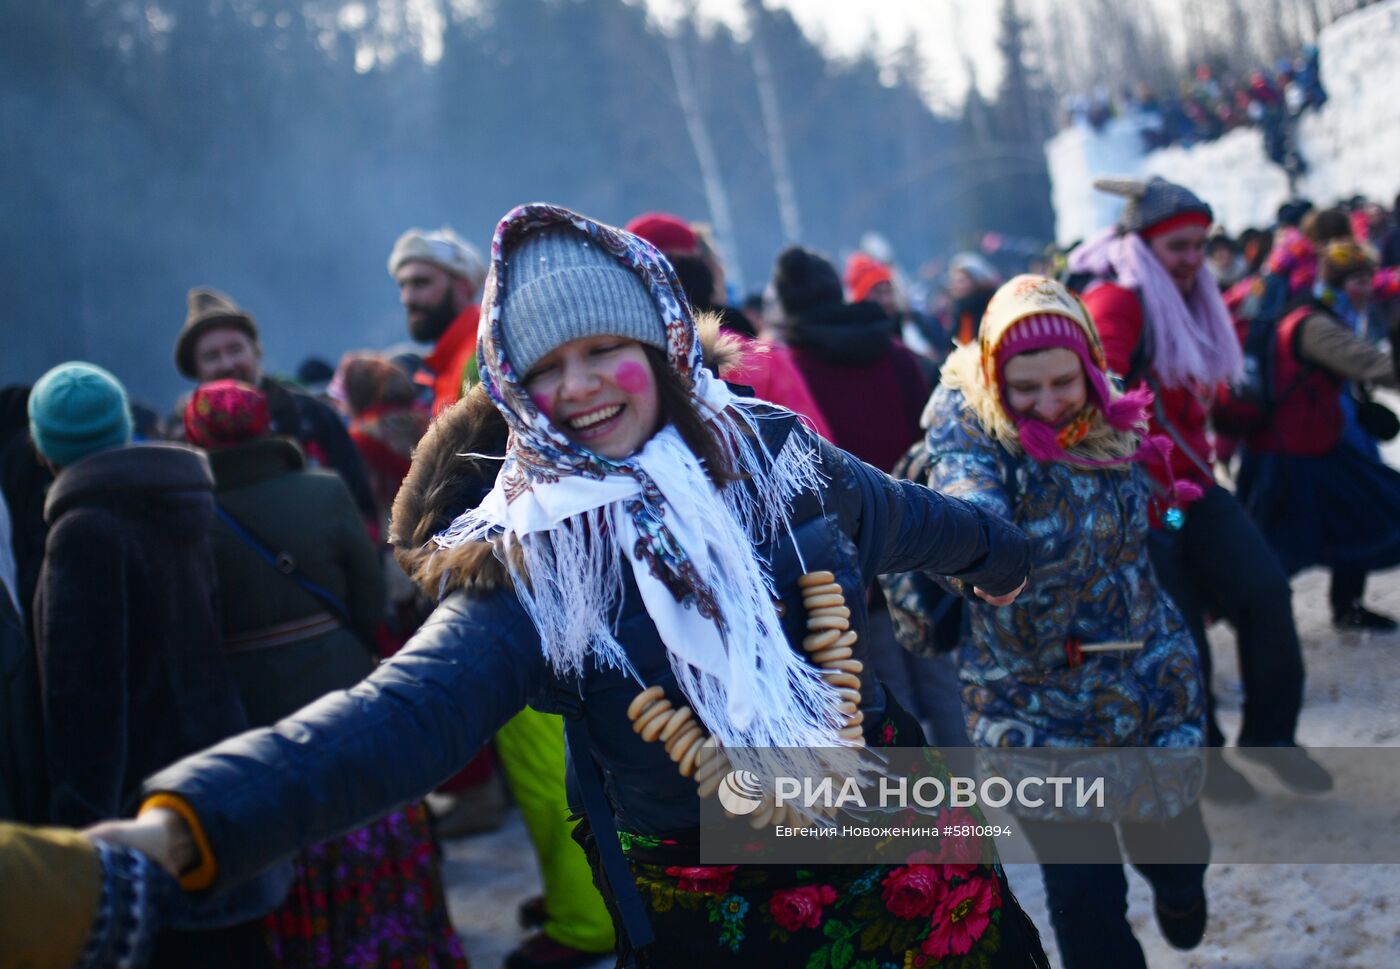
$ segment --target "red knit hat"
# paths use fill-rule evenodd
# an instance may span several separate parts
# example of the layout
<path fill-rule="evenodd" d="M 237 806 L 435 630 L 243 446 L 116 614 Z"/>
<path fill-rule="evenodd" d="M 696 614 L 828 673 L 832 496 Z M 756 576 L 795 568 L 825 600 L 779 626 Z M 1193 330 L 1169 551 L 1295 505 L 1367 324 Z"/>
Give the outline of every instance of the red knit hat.
<path fill-rule="evenodd" d="M 625 230 L 649 242 L 664 254 L 695 254 L 699 248 L 699 238 L 688 223 L 676 216 L 658 212 L 650 212 L 637 216 L 626 224 Z"/>
<path fill-rule="evenodd" d="M 205 449 L 212 449 L 236 445 L 268 434 L 270 430 L 270 415 L 266 396 L 259 389 L 238 381 L 225 379 L 199 385 L 189 401 L 183 414 L 187 441 Z"/>
<path fill-rule="evenodd" d="M 851 302 L 860 302 L 867 299 L 872 289 L 881 283 L 893 282 L 893 274 L 889 268 L 866 254 L 858 252 L 850 256 L 845 269 L 844 280 Z"/>
<path fill-rule="evenodd" d="M 1145 227 L 1138 232 L 1141 237 L 1149 240 L 1158 236 L 1164 235 L 1184 226 L 1193 225 L 1208 229 L 1212 222 L 1211 216 L 1199 211 L 1182 212 Z"/>

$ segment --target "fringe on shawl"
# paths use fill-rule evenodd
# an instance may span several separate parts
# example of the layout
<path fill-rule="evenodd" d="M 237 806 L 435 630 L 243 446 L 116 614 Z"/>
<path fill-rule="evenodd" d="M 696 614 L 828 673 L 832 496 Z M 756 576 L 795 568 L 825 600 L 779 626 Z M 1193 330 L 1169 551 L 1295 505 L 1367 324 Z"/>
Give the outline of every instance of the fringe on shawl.
<path fill-rule="evenodd" d="M 720 678 L 698 669 L 667 649 L 678 686 L 705 727 L 727 750 L 732 764 L 764 777 L 813 775 L 844 767 L 857 776 L 869 773 L 868 759 L 829 748 L 849 748 L 837 735 L 844 722 L 836 692 L 785 638 L 774 606 L 775 592 L 769 563 L 759 561 L 754 550 L 791 531 L 792 502 L 800 493 L 821 491 L 827 482 L 820 469 L 818 452 L 799 435 L 792 435 L 774 455 L 757 429 L 766 416 L 753 410 L 754 401 L 737 398 L 711 418 L 711 426 L 735 457 L 740 479 L 717 491 L 724 510 L 707 517 L 703 528 L 710 562 L 704 577 L 722 608 L 721 629 L 732 668 L 753 672 L 744 682 L 750 704 L 758 713 L 741 728 L 730 714 L 730 687 Z M 617 616 L 623 585 L 624 549 L 618 544 L 631 517 L 621 500 L 572 517 L 550 530 L 518 537 L 506 534 L 482 515 L 466 514 L 435 539 L 444 547 L 484 539 L 492 542 L 541 638 L 547 661 L 560 676 L 581 675 L 590 659 L 605 668 L 619 668 L 642 683 L 617 636 Z M 714 497 L 706 477 L 702 483 Z"/>

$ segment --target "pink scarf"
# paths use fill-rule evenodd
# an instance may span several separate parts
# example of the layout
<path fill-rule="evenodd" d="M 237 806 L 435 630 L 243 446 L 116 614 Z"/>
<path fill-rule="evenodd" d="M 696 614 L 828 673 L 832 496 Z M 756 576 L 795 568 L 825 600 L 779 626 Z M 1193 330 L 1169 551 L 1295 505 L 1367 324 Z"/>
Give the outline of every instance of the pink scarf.
<path fill-rule="evenodd" d="M 1085 241 L 1069 255 L 1069 270 L 1076 273 L 1087 273 L 1137 291 L 1152 332 L 1152 368 L 1166 387 L 1212 386 L 1237 379 L 1242 371 L 1242 354 L 1232 320 L 1210 272 L 1202 265 L 1193 293 L 1186 299 L 1143 239 L 1135 233 L 1121 234 L 1111 227 Z"/>

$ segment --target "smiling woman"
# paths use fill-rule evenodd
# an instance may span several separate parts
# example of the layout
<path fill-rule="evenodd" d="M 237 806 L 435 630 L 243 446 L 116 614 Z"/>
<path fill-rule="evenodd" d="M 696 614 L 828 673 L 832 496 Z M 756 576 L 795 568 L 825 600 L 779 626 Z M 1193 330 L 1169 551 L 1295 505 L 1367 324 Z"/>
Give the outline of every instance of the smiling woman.
<path fill-rule="evenodd" d="M 972 603 L 959 658 L 968 736 L 979 747 L 1193 747 L 1203 742 L 1201 679 L 1190 635 L 1154 577 L 1147 548 L 1149 505 L 1155 500 L 1143 463 L 1164 456 L 1166 444 L 1145 434 L 1149 393 L 1116 391 L 1106 376 L 1104 349 L 1085 305 L 1058 282 L 1029 274 L 1011 279 L 994 294 L 979 327 L 979 340 L 952 353 L 925 416 L 929 484 L 1012 520 L 1035 537 L 1028 594 L 1014 604 Z M 1110 865 L 1054 864 L 1042 868 L 1052 920 L 1065 969 L 1146 969 L 1143 953 L 1126 918 L 1126 885 L 1120 869 Z M 1180 949 L 1196 946 L 1205 928 L 1204 863 L 1142 867 L 1156 895 L 1158 922 L 1169 941 Z M 1204 845 L 1205 831 L 1194 802 L 1159 824 L 1120 824 L 1130 856 L 1138 839 L 1176 833 Z M 1066 829 L 1047 821 L 1021 818 L 1023 830 L 1039 853 L 1063 840 Z M 1075 826 L 1115 845 L 1117 834 L 1108 820 L 1097 819 Z M 894 604 L 916 614 L 922 605 L 906 584 Z"/>
<path fill-rule="evenodd" d="M 188 863 L 217 890 L 296 848 L 401 803 L 450 773 L 523 706 L 566 714 L 570 772 L 586 815 L 575 831 L 622 927 L 619 966 L 788 965 L 840 959 L 858 943 L 866 962 L 936 965 L 953 956 L 994 969 L 1038 969 L 1046 964 L 1039 940 L 996 865 L 829 866 L 811 871 L 764 865 L 699 868 L 699 787 L 671 761 L 677 749 L 638 734 L 627 711 L 639 693 L 663 697 L 732 757 L 761 746 L 788 763 L 812 764 L 820 748 L 921 740 L 918 726 L 863 669 L 866 589 L 880 571 L 917 569 L 952 574 L 1000 602 L 1013 600 L 1026 575 L 1027 539 L 1004 521 L 909 482 L 895 481 L 819 438 L 785 410 L 736 394 L 704 368 L 698 329 L 673 270 L 654 248 L 636 237 L 555 206 L 529 205 L 513 210 L 498 226 L 482 312 L 479 391 L 439 417 L 420 446 L 392 528 L 402 554 L 439 607 L 408 644 L 359 686 L 238 741 L 241 752 L 211 750 L 150 780 L 148 812 L 136 822 L 107 826 L 111 837 L 141 840 L 171 869 Z M 484 458 L 482 395 L 487 395 L 508 432 L 501 463 Z M 888 907 L 879 887 L 913 879 L 935 891 L 925 907 Z M 816 628 L 840 630 L 844 654 L 819 661 L 804 646 Z M 838 591 L 850 607 L 818 616 L 816 602 Z M 485 496 L 463 463 L 490 466 Z M 822 913 L 847 926 L 839 940 L 824 928 Z M 821 577 L 823 597 L 803 592 Z"/>
<path fill-rule="evenodd" d="M 1007 362 L 1004 370 L 1006 403 L 1017 414 L 1038 420 L 1058 429 L 1077 415 L 1088 400 L 1082 363 L 1074 350 L 1052 347 L 1019 354 Z"/>
<path fill-rule="evenodd" d="M 607 335 L 573 340 L 543 356 L 527 374 L 524 383 L 533 401 L 572 441 L 608 458 L 623 458 L 637 451 L 660 427 L 661 411 L 656 381 L 644 346 L 634 340 Z"/>

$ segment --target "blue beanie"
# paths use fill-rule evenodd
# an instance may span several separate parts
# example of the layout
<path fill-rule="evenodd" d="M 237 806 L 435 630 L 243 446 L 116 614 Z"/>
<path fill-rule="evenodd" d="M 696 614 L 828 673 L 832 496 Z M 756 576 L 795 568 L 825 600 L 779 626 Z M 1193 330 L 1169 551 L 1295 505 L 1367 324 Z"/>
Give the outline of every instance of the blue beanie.
<path fill-rule="evenodd" d="M 33 387 L 29 397 L 28 410 L 30 432 L 37 449 L 48 461 L 60 467 L 67 466 L 95 452 L 128 444 L 132 438 L 132 423 L 125 389 L 113 375 L 98 366 L 80 362 L 60 364 L 43 375 Z"/>

